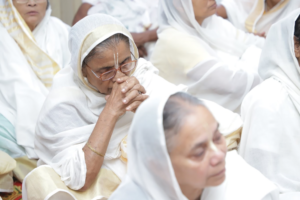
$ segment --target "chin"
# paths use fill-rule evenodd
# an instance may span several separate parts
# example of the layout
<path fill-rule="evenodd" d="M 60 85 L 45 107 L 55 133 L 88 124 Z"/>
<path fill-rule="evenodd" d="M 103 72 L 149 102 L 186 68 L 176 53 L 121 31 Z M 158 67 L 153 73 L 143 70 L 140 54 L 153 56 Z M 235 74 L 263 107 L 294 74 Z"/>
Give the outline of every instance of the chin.
<path fill-rule="evenodd" d="M 207 187 L 213 187 L 221 185 L 221 184 L 225 181 L 226 175 L 223 176 L 217 179 L 209 181 L 209 183 Z"/>

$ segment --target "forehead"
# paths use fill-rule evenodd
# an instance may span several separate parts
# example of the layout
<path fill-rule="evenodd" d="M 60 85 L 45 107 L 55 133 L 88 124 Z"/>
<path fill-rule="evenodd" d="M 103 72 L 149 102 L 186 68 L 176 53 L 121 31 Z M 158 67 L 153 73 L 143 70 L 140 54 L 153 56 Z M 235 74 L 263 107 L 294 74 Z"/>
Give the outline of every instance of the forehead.
<path fill-rule="evenodd" d="M 187 116 L 184 120 L 185 120 L 183 126 L 182 125 L 180 132 L 179 130 L 178 141 L 179 145 L 183 148 L 190 148 L 193 144 L 202 141 L 200 140 L 204 140 L 212 138 L 215 131 L 218 125 L 218 123 L 217 122 L 208 109 L 202 106 L 197 106 L 190 115 Z"/>
<path fill-rule="evenodd" d="M 97 66 L 103 66 L 110 65 L 114 65 L 115 61 L 115 59 L 118 59 L 119 63 L 129 56 L 131 56 L 130 47 L 124 41 L 120 41 L 118 44 L 114 45 L 111 47 L 104 47 L 103 51 L 97 52 L 96 50 L 96 53 L 89 62 L 90 65 L 97 64 Z"/>

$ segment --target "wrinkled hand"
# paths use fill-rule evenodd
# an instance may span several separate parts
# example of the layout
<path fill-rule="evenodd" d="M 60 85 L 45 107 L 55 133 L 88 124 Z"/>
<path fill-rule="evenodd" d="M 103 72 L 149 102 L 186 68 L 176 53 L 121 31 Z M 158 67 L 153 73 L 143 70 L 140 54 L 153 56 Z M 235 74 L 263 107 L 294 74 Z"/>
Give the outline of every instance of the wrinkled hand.
<path fill-rule="evenodd" d="M 145 89 L 139 82 L 135 77 L 131 77 L 125 76 L 117 79 L 117 82 L 115 82 L 111 94 L 105 97 L 108 103 L 110 100 L 113 106 L 113 103 L 116 103 L 117 107 L 116 109 L 121 111 L 119 117 L 127 111 L 135 112 L 137 108 L 141 105 L 142 102 L 148 98 L 148 95 L 145 95 L 146 91 Z M 117 92 L 113 90 L 118 90 L 119 95 L 116 95 Z M 113 101 L 114 98 L 118 99 L 117 102 Z M 120 97 L 122 97 L 122 99 L 120 102 Z M 122 105 L 121 107 L 120 103 L 121 101 Z"/>
<path fill-rule="evenodd" d="M 146 48 L 144 46 L 140 46 L 139 48 L 138 46 L 139 56 L 140 57 L 146 57 L 148 54 Z"/>

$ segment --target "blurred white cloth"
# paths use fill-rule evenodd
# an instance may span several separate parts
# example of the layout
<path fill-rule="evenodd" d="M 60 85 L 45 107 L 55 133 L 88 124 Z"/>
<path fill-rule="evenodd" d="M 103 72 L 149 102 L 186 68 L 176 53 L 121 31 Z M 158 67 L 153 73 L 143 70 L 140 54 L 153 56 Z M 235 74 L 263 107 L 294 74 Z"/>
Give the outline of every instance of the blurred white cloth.
<path fill-rule="evenodd" d="M 294 34 L 295 22 L 300 13 L 300 8 L 286 18 L 273 25 L 270 29 L 260 63 L 259 72 L 261 76 L 265 81 L 247 95 L 243 103 L 241 112 L 244 123 L 244 127 L 239 150 L 240 155 L 251 165 L 261 172 L 278 186 L 283 200 L 300 199 L 300 172 L 299 174 L 300 159 L 299 155 L 300 149 L 299 145 L 300 140 L 300 67 L 294 53 Z"/>
<path fill-rule="evenodd" d="M 37 125 L 35 143 L 36 151 L 40 159 L 38 164 L 49 164 L 59 174 L 66 185 L 73 190 L 78 190 L 84 186 L 86 178 L 86 166 L 84 153 L 82 149 L 88 140 L 100 115 L 106 104 L 105 95 L 100 93 L 93 88 L 83 76 L 82 71 L 82 63 L 84 59 L 94 47 L 111 36 L 118 33 L 123 34 L 129 38 L 131 51 L 138 59 L 138 52 L 130 34 L 126 28 L 117 20 L 110 16 L 102 14 L 94 14 L 86 17 L 74 25 L 71 30 L 69 45 L 72 56 L 71 65 L 58 73 L 54 80 L 54 84 L 41 112 Z M 122 141 L 127 135 L 134 113 L 128 112 L 120 117 L 116 124 L 108 146 L 102 167 L 110 170 L 112 170 L 121 180 L 126 172 L 126 164 L 121 161 L 121 152 L 120 145 Z M 162 93 L 166 91 L 176 89 L 174 85 L 169 83 L 157 75 L 158 71 L 151 63 L 143 59 L 139 59 L 136 69 L 132 75 L 136 77 L 146 90 L 148 95 L 156 93 Z"/>
<path fill-rule="evenodd" d="M 280 0 L 277 5 L 270 10 L 266 11 L 265 10 L 266 5 L 265 0 L 222 0 L 221 4 L 225 7 L 227 13 L 228 19 L 234 26 L 240 29 L 248 32 L 257 33 L 261 33 L 265 32 L 267 34 L 271 26 L 278 21 L 289 15 L 293 11 L 298 8 L 300 8 L 300 0 Z"/>
<path fill-rule="evenodd" d="M 166 103 L 172 93 L 163 95 L 150 97 L 137 111 L 130 129 L 128 139 L 128 172 L 125 179 L 108 200 L 138 200 L 143 199 L 152 200 L 157 199 L 188 200 L 181 191 L 180 187 L 177 181 L 167 149 L 166 144 L 163 126 L 163 111 Z M 234 151 L 227 154 L 226 163 L 226 179 L 220 186 L 208 188 L 205 188 L 201 196 L 201 200 L 262 200 L 278 200 L 278 192 L 275 186 L 255 169 L 250 166 Z M 240 120 L 235 120 L 238 115 L 211 102 L 204 101 L 204 103 L 216 118 L 220 125 L 220 132 L 223 133 L 223 128 L 227 126 L 227 132 L 234 132 L 236 128 L 242 126 Z"/>
<path fill-rule="evenodd" d="M 161 0 L 162 11 L 160 21 L 159 36 L 151 61 L 160 71 L 160 75 L 167 80 L 175 84 L 183 84 L 189 87 L 188 92 L 195 96 L 213 101 L 233 111 L 239 112 L 241 103 L 245 95 L 254 87 L 261 82 L 257 73 L 257 69 L 261 50 L 264 44 L 265 39 L 244 32 L 237 29 L 229 22 L 215 15 L 211 16 L 204 20 L 201 27 L 195 19 L 191 0 Z"/>
<path fill-rule="evenodd" d="M 99 13 L 110 15 L 118 20 L 131 32 L 141 33 L 147 30 L 152 30 L 158 27 L 159 4 L 159 0 L 84 0 L 81 2 L 90 4 L 94 6 L 88 11 L 88 15 Z M 145 44 L 148 53 L 147 60 L 151 57 L 155 44 L 155 42 L 149 42 Z"/>
<path fill-rule="evenodd" d="M 12 0 L 0 0 L 0 33 L 1 37 L 0 42 L 0 113 L 15 127 L 15 136 L 17 145 L 22 146 L 25 150 L 24 154 L 20 153 L 19 149 L 11 147 L 10 151 L 12 155 L 22 156 L 26 154 L 30 158 L 37 158 L 34 148 L 34 135 L 37 119 L 41 108 L 49 91 L 54 74 L 68 63 L 70 58 L 68 47 L 68 41 L 69 27 L 61 21 L 51 16 L 51 7 L 49 6 L 43 19 L 37 27 L 31 32 L 27 25 L 21 17 L 16 9 L 13 5 Z M 0 140 L 5 141 L 6 136 L 0 136 Z"/>

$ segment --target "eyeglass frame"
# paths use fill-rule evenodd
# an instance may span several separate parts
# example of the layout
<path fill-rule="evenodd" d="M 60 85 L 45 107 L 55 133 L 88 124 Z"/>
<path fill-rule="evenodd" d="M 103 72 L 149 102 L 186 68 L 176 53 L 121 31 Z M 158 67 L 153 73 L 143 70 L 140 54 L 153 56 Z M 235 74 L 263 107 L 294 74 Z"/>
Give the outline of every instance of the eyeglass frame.
<path fill-rule="evenodd" d="M 97 78 L 101 80 L 102 81 L 107 81 L 112 79 L 116 76 L 117 72 L 117 71 L 121 71 L 123 73 L 127 73 L 125 72 L 124 72 L 121 70 L 122 66 L 127 65 L 125 64 L 133 63 L 134 61 L 135 65 L 135 66 L 131 71 L 135 69 L 138 61 L 132 52 L 131 53 L 132 57 L 133 56 L 135 60 L 130 61 L 123 64 L 118 67 L 117 69 L 115 68 L 111 70 L 101 73 L 99 77 L 85 61 L 84 63 L 91 71 L 95 76 Z M 106 80 L 103 80 L 102 77 L 104 74 L 111 72 L 112 71 L 116 71 L 115 75 L 112 77 Z"/>
<path fill-rule="evenodd" d="M 17 2 L 15 3 L 22 4 L 26 4 L 31 0 L 24 0 L 27 2 L 18 2 L 21 0 L 14 0 Z M 47 2 L 47 0 L 32 0 L 36 3 Z M 39 1 L 41 2 L 38 2 Z"/>

